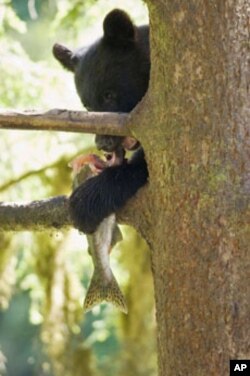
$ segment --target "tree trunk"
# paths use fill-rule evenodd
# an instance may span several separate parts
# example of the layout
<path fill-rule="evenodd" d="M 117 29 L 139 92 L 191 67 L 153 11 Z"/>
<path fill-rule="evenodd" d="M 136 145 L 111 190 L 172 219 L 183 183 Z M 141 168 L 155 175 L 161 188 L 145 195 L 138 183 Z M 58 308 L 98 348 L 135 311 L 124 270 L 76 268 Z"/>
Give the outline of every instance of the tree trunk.
<path fill-rule="evenodd" d="M 250 262 L 249 251 L 250 237 L 249 196 L 250 192 L 249 81 L 249 0 L 180 1 L 164 0 L 158 1 L 148 0 L 151 26 L 151 58 L 152 64 L 150 88 L 144 100 L 136 109 L 134 115 L 139 119 L 136 133 L 145 148 L 150 174 L 150 183 L 140 228 L 151 247 L 158 330 L 159 376 L 174 376 L 229 375 L 229 359 L 250 358 L 250 343 L 249 278 Z"/>

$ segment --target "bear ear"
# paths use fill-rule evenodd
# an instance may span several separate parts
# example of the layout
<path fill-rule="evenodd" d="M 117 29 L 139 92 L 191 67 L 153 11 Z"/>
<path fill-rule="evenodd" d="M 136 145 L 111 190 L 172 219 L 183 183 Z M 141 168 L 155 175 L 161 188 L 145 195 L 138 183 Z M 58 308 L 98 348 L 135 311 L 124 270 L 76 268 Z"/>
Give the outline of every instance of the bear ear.
<path fill-rule="evenodd" d="M 128 14 L 120 9 L 115 9 L 109 13 L 105 18 L 103 24 L 104 36 L 104 40 L 112 44 L 119 46 L 133 42 L 135 38 L 135 27 Z"/>
<path fill-rule="evenodd" d="M 54 43 L 53 49 L 52 51 L 54 56 L 63 66 L 65 68 L 73 72 L 74 72 L 76 63 L 77 63 L 77 58 L 76 58 L 71 50 L 64 46 L 56 43 L 55 45 Z"/>

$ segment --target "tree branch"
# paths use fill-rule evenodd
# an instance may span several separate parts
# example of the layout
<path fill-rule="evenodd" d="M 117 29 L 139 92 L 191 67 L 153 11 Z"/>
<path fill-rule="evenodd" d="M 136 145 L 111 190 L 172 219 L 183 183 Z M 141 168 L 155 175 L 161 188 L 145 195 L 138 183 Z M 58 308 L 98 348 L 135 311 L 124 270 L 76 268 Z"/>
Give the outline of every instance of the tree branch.
<path fill-rule="evenodd" d="M 65 228 L 72 225 L 68 208 L 68 198 L 62 195 L 42 200 L 29 202 L 21 204 L 0 202 L 0 231 L 33 231 L 56 230 Z M 141 231 L 141 224 L 145 222 L 141 217 L 145 217 L 142 212 L 142 208 L 144 207 L 146 187 L 144 187 L 129 201 L 129 205 L 125 205 L 117 214 L 117 219 L 119 223 L 132 225 L 140 231 Z"/>
<path fill-rule="evenodd" d="M 9 231 L 26 231 L 33 230 L 58 229 L 70 225 L 71 223 L 68 210 L 68 200 L 66 196 L 59 196 L 37 201 L 35 201 L 23 204 L 9 203 L 0 203 L 0 230 Z"/>
<path fill-rule="evenodd" d="M 122 136 L 127 136 L 132 135 L 129 129 L 128 124 L 130 118 L 130 114 L 120 113 L 91 113 L 84 111 L 71 111 L 60 109 L 54 109 L 46 112 L 30 111 L 19 112 L 13 111 L 0 111 L 0 129 L 39 130 L 72 132 L 85 133 L 102 134 Z"/>

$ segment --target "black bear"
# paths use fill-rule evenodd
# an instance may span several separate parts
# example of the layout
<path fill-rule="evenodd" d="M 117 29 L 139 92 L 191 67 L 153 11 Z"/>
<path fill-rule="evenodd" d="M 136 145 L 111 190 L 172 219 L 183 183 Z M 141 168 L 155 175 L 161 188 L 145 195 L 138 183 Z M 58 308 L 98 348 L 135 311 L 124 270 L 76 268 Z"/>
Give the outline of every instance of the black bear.
<path fill-rule="evenodd" d="M 62 45 L 54 44 L 53 53 L 56 59 L 66 68 L 74 73 L 76 88 L 82 102 L 88 111 L 109 112 L 130 112 L 142 98 L 148 87 L 150 68 L 149 45 L 149 26 L 136 27 L 131 20 L 127 13 L 116 8 L 106 16 L 103 23 L 104 35 L 90 46 L 72 51 Z M 101 221 L 110 214 L 115 212 L 147 182 L 148 172 L 143 150 L 137 141 L 133 142 L 127 138 L 104 135 L 96 137 L 96 144 L 99 149 L 110 152 L 114 151 L 122 145 L 126 148 L 136 150 L 129 161 L 118 166 L 113 166 L 106 169 L 100 174 L 89 179 L 77 188 L 72 194 L 69 201 L 71 217 L 76 228 L 86 233 L 94 232 Z"/>

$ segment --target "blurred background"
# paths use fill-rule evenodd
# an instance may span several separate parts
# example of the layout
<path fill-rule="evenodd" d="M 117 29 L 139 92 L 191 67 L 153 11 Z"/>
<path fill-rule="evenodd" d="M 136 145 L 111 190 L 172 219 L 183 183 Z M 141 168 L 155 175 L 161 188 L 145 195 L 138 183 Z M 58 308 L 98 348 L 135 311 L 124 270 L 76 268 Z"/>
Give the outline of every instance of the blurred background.
<path fill-rule="evenodd" d="M 41 233 L 22 232 L 18 233 L 0 233 L 0 375 L 17 376 L 79 376 L 156 376 L 156 349 L 153 288 L 150 266 L 150 253 L 145 243 L 132 228 L 121 226 L 124 240 L 113 249 L 111 256 L 111 265 L 128 303 L 129 315 L 124 315 L 108 304 L 102 304 L 87 314 L 83 313 L 82 306 L 87 287 L 93 270 L 91 259 L 88 254 L 86 238 L 75 230 Z M 82 109 L 74 87 L 72 74 L 63 70 L 57 61 L 53 59 L 51 51 L 53 43 L 60 42 L 72 48 L 90 43 L 102 34 L 102 19 L 112 8 L 121 7 L 121 1 L 65 0 L 0 0 L 0 108 L 45 110 L 55 108 Z M 37 200 L 52 196 L 70 193 L 72 180 L 68 162 L 79 154 L 95 150 L 92 135 L 85 135 L 55 132 L 38 132 L 0 130 L 0 201 L 13 201 L 17 202 Z M 122 8 L 128 11 L 134 21 L 139 24 L 148 22 L 146 6 L 139 0 L 122 0 Z"/>

